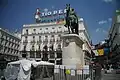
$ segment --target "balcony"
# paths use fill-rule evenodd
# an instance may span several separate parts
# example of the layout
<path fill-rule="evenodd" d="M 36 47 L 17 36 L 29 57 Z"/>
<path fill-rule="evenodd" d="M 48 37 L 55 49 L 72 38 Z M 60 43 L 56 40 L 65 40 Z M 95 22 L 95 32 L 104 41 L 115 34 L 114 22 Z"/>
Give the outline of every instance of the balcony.
<path fill-rule="evenodd" d="M 31 44 L 32 45 L 33 45 L 37 42 L 34 40 L 30 42 Z"/>
<path fill-rule="evenodd" d="M 36 42 L 38 43 L 36 44 L 40 45 L 42 42 L 42 40 L 40 40 Z"/>
<path fill-rule="evenodd" d="M 16 47 L 17 51 L 19 49 L 19 45 L 17 45 Z"/>
<path fill-rule="evenodd" d="M 54 44 L 55 40 L 56 39 L 50 39 L 50 44 Z"/>
<path fill-rule="evenodd" d="M 48 39 L 45 39 L 43 42 L 43 43 L 48 44 Z"/>
<path fill-rule="evenodd" d="M 12 47 L 12 44 L 14 43 L 10 43 L 9 47 L 13 48 Z"/>
<path fill-rule="evenodd" d="M 13 44 L 13 48 L 16 49 L 16 44 Z"/>
<path fill-rule="evenodd" d="M 24 40 L 23 43 L 23 45 L 27 45 L 28 41 L 29 40 Z"/>

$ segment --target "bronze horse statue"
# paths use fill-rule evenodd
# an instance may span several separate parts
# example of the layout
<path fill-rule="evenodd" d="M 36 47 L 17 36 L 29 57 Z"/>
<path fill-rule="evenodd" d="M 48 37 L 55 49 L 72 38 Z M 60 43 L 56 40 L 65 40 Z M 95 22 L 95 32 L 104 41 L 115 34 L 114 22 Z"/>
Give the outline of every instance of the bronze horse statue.
<path fill-rule="evenodd" d="M 68 27 L 68 29 L 70 35 L 72 30 L 72 34 L 78 34 L 79 36 L 78 29 L 78 18 L 74 10 L 75 9 L 70 8 L 70 4 L 66 4 L 66 22 L 65 27 Z M 71 28 L 71 32 L 70 30 Z"/>

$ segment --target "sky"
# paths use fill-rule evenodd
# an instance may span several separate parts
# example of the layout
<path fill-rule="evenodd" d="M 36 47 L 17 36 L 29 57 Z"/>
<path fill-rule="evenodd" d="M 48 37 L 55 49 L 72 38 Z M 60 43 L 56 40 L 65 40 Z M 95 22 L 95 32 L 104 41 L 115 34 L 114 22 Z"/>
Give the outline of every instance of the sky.
<path fill-rule="evenodd" d="M 89 34 L 94 45 L 98 43 L 106 38 L 107 38 L 108 33 L 110 26 L 111 28 L 112 18 L 113 18 L 115 14 L 115 9 L 116 11 L 118 4 L 119 6 L 119 2 L 120 1 L 116 2 L 118 0 L 0 0 L 0 27 L 12 31 L 12 32 L 16 30 L 16 29 L 21 30 L 23 25 L 26 24 L 31 24 L 35 23 L 34 14 L 36 10 L 36 8 L 45 9 L 63 9 L 67 6 L 64 6 L 68 3 L 71 4 L 71 7 L 74 8 L 77 13 L 77 15 L 83 18 L 87 27 Z"/>

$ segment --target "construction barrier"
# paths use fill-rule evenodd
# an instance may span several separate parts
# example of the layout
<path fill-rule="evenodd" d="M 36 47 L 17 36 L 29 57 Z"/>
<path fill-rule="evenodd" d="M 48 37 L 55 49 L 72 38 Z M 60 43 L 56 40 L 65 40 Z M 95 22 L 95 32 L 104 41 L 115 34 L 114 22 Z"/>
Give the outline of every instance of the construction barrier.
<path fill-rule="evenodd" d="M 60 65 L 56 65 L 54 69 L 54 80 L 94 80 L 95 75 L 94 74 L 95 71 L 91 68 L 93 67 L 91 67 L 87 65 L 86 65 L 82 67 L 77 69 L 75 66 L 68 66 Z"/>
<path fill-rule="evenodd" d="M 45 69 L 45 65 L 44 68 L 40 67 L 42 68 L 37 68 L 35 72 L 36 78 L 35 76 L 35 80 L 94 80 L 95 78 L 95 73 L 94 69 L 90 66 L 86 65 L 78 68 L 78 67 L 71 65 L 68 66 L 67 64 L 67 66 L 63 65 L 55 65 L 54 68 L 48 68 L 48 67 L 47 65 Z M 43 77 L 46 75 L 48 77 Z"/>

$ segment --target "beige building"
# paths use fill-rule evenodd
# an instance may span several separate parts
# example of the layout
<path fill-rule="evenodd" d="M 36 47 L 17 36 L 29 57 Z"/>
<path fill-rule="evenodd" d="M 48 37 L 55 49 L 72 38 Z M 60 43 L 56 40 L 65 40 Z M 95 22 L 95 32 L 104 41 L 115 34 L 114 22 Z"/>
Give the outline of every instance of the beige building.
<path fill-rule="evenodd" d="M 62 56 L 63 40 L 61 39 L 61 35 L 67 34 L 68 33 L 68 29 L 65 27 L 64 26 L 64 21 L 62 22 L 58 22 L 60 23 L 55 22 L 51 23 L 43 23 L 33 24 L 23 25 L 22 33 L 21 35 L 22 39 L 21 42 L 21 46 L 20 50 L 22 53 L 26 53 L 28 54 L 28 58 L 33 59 L 35 59 L 39 61 L 40 60 L 47 60 L 53 63 L 58 64 L 62 64 Z M 90 38 L 87 30 L 86 27 L 84 20 L 81 18 L 79 21 L 79 36 L 83 38 L 84 42 L 83 46 L 83 50 L 86 56 L 85 55 L 86 64 L 88 64 L 90 59 L 88 56 L 90 54 L 91 54 Z"/>

